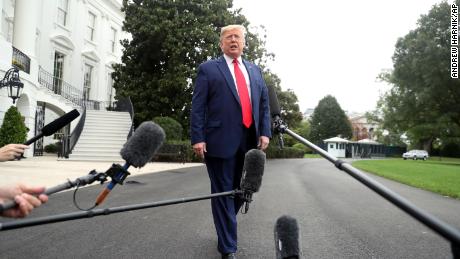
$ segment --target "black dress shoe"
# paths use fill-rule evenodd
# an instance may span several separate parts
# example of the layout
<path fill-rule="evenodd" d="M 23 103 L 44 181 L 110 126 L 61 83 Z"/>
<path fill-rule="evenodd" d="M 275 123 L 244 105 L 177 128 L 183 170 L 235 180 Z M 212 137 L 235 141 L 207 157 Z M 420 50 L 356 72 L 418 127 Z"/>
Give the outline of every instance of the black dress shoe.
<path fill-rule="evenodd" d="M 230 253 L 226 254 L 222 254 L 222 259 L 236 259 L 236 254 L 234 253 Z"/>

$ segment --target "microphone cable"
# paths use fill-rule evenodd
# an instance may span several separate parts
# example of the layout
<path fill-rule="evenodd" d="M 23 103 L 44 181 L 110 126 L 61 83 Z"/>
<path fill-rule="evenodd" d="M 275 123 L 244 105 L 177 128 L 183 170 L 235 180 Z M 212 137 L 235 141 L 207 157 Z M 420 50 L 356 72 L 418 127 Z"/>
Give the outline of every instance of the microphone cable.
<path fill-rule="evenodd" d="M 73 203 L 75 206 L 77 208 L 82 211 L 88 211 L 94 209 L 97 205 L 95 204 L 92 206 L 86 209 L 80 207 L 78 204 L 76 197 L 77 192 L 79 189 L 80 185 L 78 184 L 77 183 L 76 188 L 73 193 Z"/>

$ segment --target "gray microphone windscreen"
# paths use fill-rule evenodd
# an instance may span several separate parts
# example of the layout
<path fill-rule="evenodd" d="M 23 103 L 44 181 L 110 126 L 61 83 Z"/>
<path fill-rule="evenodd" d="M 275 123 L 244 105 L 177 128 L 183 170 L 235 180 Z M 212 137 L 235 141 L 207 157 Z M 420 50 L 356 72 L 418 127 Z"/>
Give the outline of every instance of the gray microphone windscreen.
<path fill-rule="evenodd" d="M 301 257 L 301 251 L 299 247 L 299 227 L 296 219 L 290 216 L 284 215 L 277 219 L 275 226 L 274 232 L 276 251 L 276 259 L 284 259 L 291 258 L 293 259 Z"/>
<path fill-rule="evenodd" d="M 263 151 L 256 149 L 251 149 L 246 153 L 244 162 L 243 171 L 243 175 L 241 181 L 241 190 L 246 191 L 253 193 L 258 191 L 261 185 L 263 173 L 264 173 L 264 168 L 266 157 L 265 153 Z"/>
<path fill-rule="evenodd" d="M 142 167 L 153 158 L 155 152 L 159 149 L 163 142 L 165 138 L 165 134 L 162 128 L 156 124 L 151 121 L 142 123 L 124 145 L 120 152 L 121 156 L 126 162 L 135 167 Z"/>

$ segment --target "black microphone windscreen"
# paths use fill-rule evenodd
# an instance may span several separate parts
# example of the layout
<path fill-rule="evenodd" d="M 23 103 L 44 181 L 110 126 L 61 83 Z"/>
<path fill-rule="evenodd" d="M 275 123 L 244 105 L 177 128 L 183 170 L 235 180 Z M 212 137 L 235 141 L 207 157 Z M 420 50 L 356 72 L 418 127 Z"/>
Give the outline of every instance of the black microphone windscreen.
<path fill-rule="evenodd" d="M 301 251 L 299 247 L 299 227 L 296 219 L 290 216 L 285 215 L 278 218 L 276 222 L 274 232 L 276 251 L 276 259 L 296 258 L 300 258 L 301 254 Z"/>
<path fill-rule="evenodd" d="M 251 149 L 246 153 L 244 162 L 243 171 L 243 175 L 241 181 L 241 190 L 248 191 L 253 193 L 258 191 L 261 185 L 263 173 L 264 173 L 264 168 L 266 157 L 265 153 L 263 151 L 256 149 Z"/>
<path fill-rule="evenodd" d="M 268 90 L 269 102 L 270 110 L 272 118 L 273 117 L 277 115 L 280 116 L 281 114 L 280 107 L 277 95 L 275 90 L 273 86 L 271 85 L 267 85 Z"/>
<path fill-rule="evenodd" d="M 124 145 L 120 152 L 121 156 L 126 162 L 135 167 L 142 167 L 153 158 L 155 152 L 159 149 L 163 142 L 165 138 L 165 134 L 162 128 L 153 122 L 151 121 L 142 123 Z"/>
<path fill-rule="evenodd" d="M 44 136 L 49 136 L 53 134 L 63 127 L 70 123 L 72 121 L 80 115 L 80 113 L 75 109 L 65 114 L 59 118 L 44 126 L 41 131 Z"/>

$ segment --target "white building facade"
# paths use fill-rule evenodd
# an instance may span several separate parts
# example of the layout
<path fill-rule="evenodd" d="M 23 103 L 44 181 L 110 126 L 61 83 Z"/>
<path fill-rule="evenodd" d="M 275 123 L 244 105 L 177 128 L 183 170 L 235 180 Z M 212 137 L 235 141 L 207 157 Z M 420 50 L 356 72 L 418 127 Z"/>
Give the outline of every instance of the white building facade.
<path fill-rule="evenodd" d="M 35 130 L 38 120 L 45 124 L 51 121 L 75 108 L 80 109 L 86 104 L 87 109 L 106 109 L 114 99 L 115 92 L 112 86 L 113 82 L 111 75 L 113 71 L 112 65 L 121 62 L 122 50 L 119 41 L 128 35 L 122 31 L 124 15 L 121 11 L 122 0 L 0 0 L 1 15 L 0 40 L 0 80 L 13 65 L 20 69 L 20 80 L 25 84 L 22 94 L 15 104 L 22 115 L 26 125 L 29 129 L 28 138 L 32 138 L 36 134 Z M 0 124 L 2 123 L 5 112 L 13 104 L 11 99 L 7 97 L 7 92 L 4 87 L 0 92 Z M 45 144 L 53 142 L 53 135 L 45 140 Z M 26 156 L 30 156 L 34 153 L 32 147 Z M 72 122 L 72 127 L 76 126 L 76 122 Z"/>
<path fill-rule="evenodd" d="M 365 114 L 354 114 L 353 116 L 349 116 L 349 120 L 351 124 L 353 133 L 353 139 L 357 141 L 364 139 L 367 139 L 376 140 L 377 136 L 376 137 L 375 132 L 378 128 L 378 125 L 375 123 L 369 122 Z"/>

